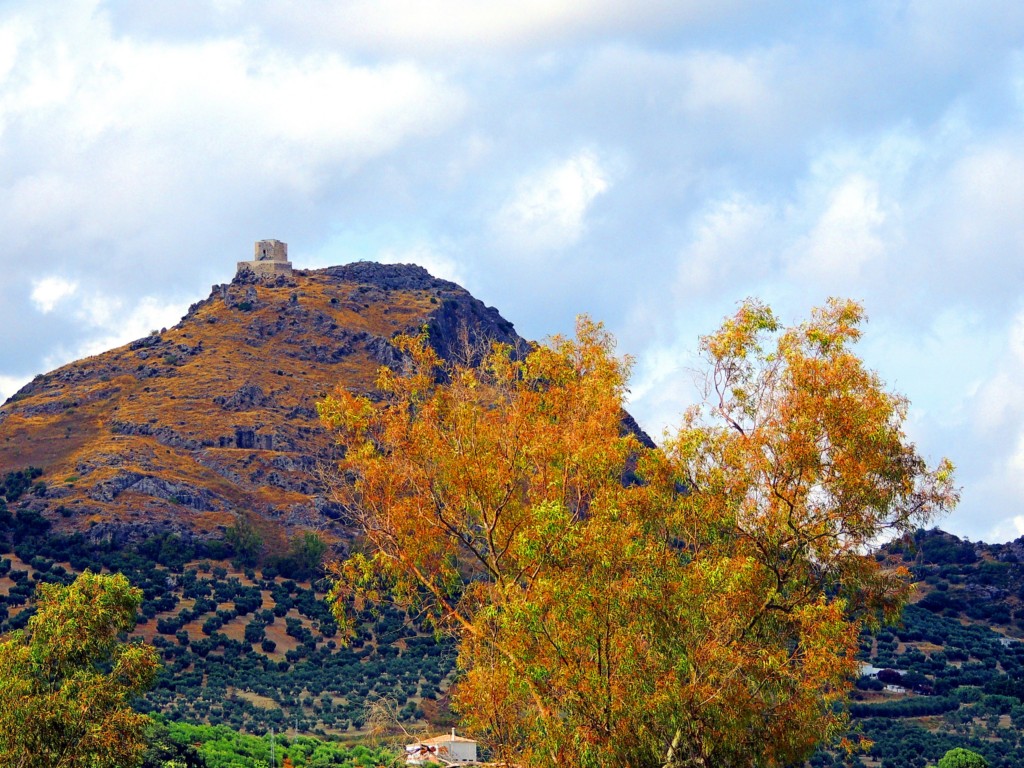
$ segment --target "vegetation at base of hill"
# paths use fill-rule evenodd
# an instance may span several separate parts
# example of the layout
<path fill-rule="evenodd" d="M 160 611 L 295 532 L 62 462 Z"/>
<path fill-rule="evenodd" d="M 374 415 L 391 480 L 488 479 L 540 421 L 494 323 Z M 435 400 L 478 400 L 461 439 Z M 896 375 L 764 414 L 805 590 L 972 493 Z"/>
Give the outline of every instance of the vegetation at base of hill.
<path fill-rule="evenodd" d="M 948 750 L 962 745 L 986 757 L 992 768 L 1009 768 L 1024 764 L 1024 645 L 969 617 L 992 603 L 984 589 L 991 563 L 1009 563 L 1001 604 L 1024 590 L 1024 565 L 1009 560 L 1017 546 L 972 545 L 937 531 L 919 531 L 912 540 L 888 545 L 886 555 L 909 565 L 926 596 L 944 581 L 963 592 L 956 613 L 924 599 L 907 607 L 898 623 L 862 637 L 860 659 L 878 667 L 895 669 L 913 682 L 915 674 L 927 680 L 933 694 L 892 694 L 874 690 L 876 681 L 860 680 L 852 706 L 879 708 L 860 712 L 853 724 L 875 743 L 863 761 L 855 757 L 855 764 L 902 768 L 919 768 L 935 764 Z M 181 720 L 222 724 L 256 733 L 295 728 L 305 733 L 354 733 L 366 724 L 366 703 L 377 696 L 395 696 L 411 720 L 422 706 L 441 706 L 439 687 L 451 672 L 454 650 L 411 627 L 406 617 L 384 605 L 358 614 L 357 659 L 318 640 L 319 653 L 291 663 L 283 652 L 264 653 L 257 642 L 236 657 L 227 650 L 233 645 L 212 643 L 205 657 L 192 650 L 191 640 L 204 641 L 200 624 L 235 605 L 228 599 L 190 621 L 183 646 L 176 634 L 155 633 L 164 665 L 153 689 L 137 702 L 142 711 L 164 713 Z M 26 536 L 17 547 L 26 562 L 13 555 L 0 559 L 0 615 L 10 611 L 1 631 L 24 625 L 30 615 L 20 592 L 30 597 L 39 583 L 70 583 L 75 575 L 52 558 L 69 557 L 77 563 L 123 571 L 145 588 L 139 616 L 174 601 L 173 616 L 202 592 L 211 601 L 248 581 L 247 574 L 225 562 L 191 563 L 177 572 L 137 552 L 93 548 L 80 539 Z M 256 570 L 253 586 L 270 587 L 260 608 L 235 617 L 214 634 L 243 623 L 246 627 L 265 611 L 274 614 L 279 598 L 288 609 L 263 629 L 287 629 L 287 618 L 294 617 L 313 634 L 318 624 L 303 612 L 323 617 L 323 592 L 281 578 L 263 579 Z M 958 700 L 958 708 L 927 717 L 887 717 L 885 710 L 900 701 Z M 849 763 L 823 751 L 810 760 L 815 768 Z M 153 554 L 170 548 L 152 542 L 140 549 Z M 332 708 L 325 707 L 320 687 L 327 692 Z M 349 689 L 343 701 L 330 692 Z M 968 562 L 947 562 L 950 553 Z M 168 613 L 159 610 L 151 627 Z M 299 647 L 298 638 L 284 635 Z"/>
<path fill-rule="evenodd" d="M 108 543 L 92 544 L 80 536 L 66 537 L 50 533 L 48 522 L 32 511 L 18 509 L 0 528 L 0 550 L 12 550 L 10 557 L 0 557 L 0 633 L 24 628 L 34 612 L 30 601 L 39 583 L 69 584 L 83 569 L 121 573 L 142 590 L 136 634 L 143 634 L 158 651 L 162 665 L 154 687 L 136 703 L 140 711 L 165 714 L 176 719 L 225 724 L 254 731 L 296 726 L 305 733 L 341 733 L 363 729 L 367 702 L 387 695 L 398 702 L 401 719 L 412 722 L 427 716 L 440 725 L 448 723 L 445 693 L 455 656 L 451 644 L 437 641 L 405 615 L 388 606 L 368 608 L 361 613 L 357 640 L 346 650 L 338 647 L 334 620 L 325 602 L 322 582 L 305 583 L 278 575 L 274 563 L 262 569 L 235 570 L 228 562 L 183 560 L 198 550 L 172 535 L 152 538 L 133 548 L 121 549 Z M 296 537 L 305 546 L 309 537 Z"/>
<path fill-rule="evenodd" d="M 37 467 L 29 467 L 22 470 L 11 471 L 6 473 L 0 483 L 0 511 L 6 511 L 6 502 L 15 502 L 25 493 L 29 491 L 39 494 L 45 492 L 46 486 L 45 481 L 33 482 L 43 474 L 43 470 Z"/>
<path fill-rule="evenodd" d="M 347 745 L 321 739 L 277 733 L 259 736 L 241 733 L 224 726 L 197 725 L 156 719 L 151 725 L 147 734 L 149 745 L 140 768 L 271 768 L 272 739 L 275 768 L 290 765 L 297 768 L 395 768 L 403 764 L 392 750 L 362 745 Z"/>
<path fill-rule="evenodd" d="M 208 768 L 205 759 L 200 755 L 197 743 L 178 733 L 173 733 L 164 719 L 151 718 L 145 731 L 146 748 L 142 755 L 139 768 Z"/>
<path fill-rule="evenodd" d="M 99 575 L 86 571 L 69 584 L 39 581 L 27 628 L 0 637 L 0 763 L 21 768 L 52 768 L 59 765 L 116 768 L 139 765 L 143 768 L 266 768 L 273 766 L 300 768 L 371 768 L 398 765 L 395 754 L 387 749 L 353 746 L 281 732 L 261 738 L 223 726 L 197 725 L 145 717 L 132 710 L 130 701 L 138 701 L 155 678 L 158 657 L 153 648 L 137 641 L 127 643 L 119 639 L 133 627 L 144 595 L 121 574 Z"/>
<path fill-rule="evenodd" d="M 887 718 L 878 710 L 853 722 L 875 745 L 856 765 L 915 768 L 934 765 L 948 750 L 962 746 L 983 755 L 993 768 L 1024 766 L 1024 747 L 1018 737 L 1024 727 L 1024 643 L 1003 644 L 1007 632 L 1022 634 L 1015 618 L 1024 584 L 1023 540 L 1005 545 L 977 545 L 937 531 L 918 531 L 911 540 L 889 544 L 880 556 L 894 558 L 911 569 L 925 598 L 938 591 L 957 591 L 956 599 L 945 605 L 927 598 L 907 607 L 898 623 L 861 638 L 861 660 L 927 679 L 936 697 L 958 699 L 960 707 L 935 716 Z M 204 658 L 191 650 L 191 639 L 208 639 L 197 625 L 234 605 L 229 600 L 196 618 L 185 634 L 187 645 L 178 645 L 177 633 L 156 636 L 181 649 L 173 660 L 166 658 L 155 688 L 138 703 L 142 709 L 196 722 L 206 721 L 260 733 L 294 727 L 296 716 L 301 732 L 354 732 L 357 725 L 365 726 L 367 699 L 421 689 L 428 697 L 411 696 L 402 706 L 437 706 L 440 693 L 428 680 L 442 680 L 451 672 L 453 647 L 437 645 L 431 636 L 402 637 L 409 631 L 407 619 L 384 605 L 358 616 L 363 651 L 402 641 L 422 650 L 423 656 L 409 654 L 410 647 L 362 656 L 363 669 L 320 664 L 333 653 L 289 662 L 283 653 L 263 653 L 258 643 L 250 646 L 259 661 L 256 674 L 244 664 L 235 670 L 224 660 L 225 646 L 213 647 Z M 317 624 L 303 613 L 324 597 L 312 587 L 280 578 L 262 579 L 259 569 L 246 573 L 225 562 L 166 565 L 180 549 L 175 537 L 161 537 L 131 551 L 92 545 L 82 539 L 51 536 L 35 517 L 14 511 L 0 529 L 9 550 L 15 537 L 18 554 L 0 558 L 0 615 L 8 616 L 0 631 L 24 626 L 32 612 L 24 610 L 38 583 L 70 583 L 75 578 L 67 559 L 80 566 L 124 571 L 136 583 L 145 585 L 140 617 L 173 602 L 172 617 L 202 591 L 211 599 L 256 576 L 253 586 L 272 586 L 261 607 L 230 621 L 249 625 L 261 611 L 274 612 L 279 597 L 289 606 L 286 615 L 296 617 L 312 634 Z M 925 694 L 884 694 L 865 678 L 854 692 L 854 706 L 875 706 L 914 698 L 926 700 Z M 304 679 L 333 690 L 351 684 L 350 696 L 326 714 L 318 695 L 305 707 Z M 256 691 L 258 675 L 267 675 L 261 707 L 231 691 Z M 810 759 L 814 768 L 850 763 L 823 751 Z M 1003 607 L 1010 616 L 1010 624 L 989 623 L 974 617 L 1003 616 Z M 993 572 L 1000 574 L 993 594 Z M 209 689 L 202 686 L 204 675 L 210 679 Z M 274 662 L 263 667 L 261 655 Z M 169 612 L 156 610 L 157 621 Z"/>
<path fill-rule="evenodd" d="M 1003 644 L 1004 636 L 979 623 L 960 623 L 979 608 L 965 598 L 957 615 L 946 615 L 948 608 L 936 613 L 921 606 L 933 604 L 923 600 L 906 608 L 900 623 L 862 638 L 862 658 L 877 666 L 897 669 L 905 676 L 921 675 L 929 681 L 937 698 L 958 700 L 959 707 L 934 717 L 881 717 L 883 708 L 898 701 L 929 700 L 932 696 L 884 694 L 874 690 L 865 678 L 855 693 L 854 706 L 880 707 L 855 722 L 863 734 L 875 742 L 868 756 L 887 768 L 918 768 L 935 765 L 948 750 L 962 745 L 986 757 L 993 768 L 1007 768 L 1024 764 L 1024 746 L 1018 737 L 1024 727 L 1024 643 Z M 256 710 L 263 718 L 246 716 L 245 700 L 218 697 L 228 689 L 214 685 L 207 694 L 188 676 L 162 671 L 163 687 L 149 693 L 142 702 L 143 709 L 161 710 L 164 696 L 177 717 L 231 724 L 264 734 L 272 727 L 280 731 L 294 727 L 294 709 L 282 709 L 280 715 L 271 719 L 272 711 Z M 1009 556 L 1014 547 L 969 544 L 937 531 L 920 531 L 914 543 L 889 545 L 902 561 L 904 554 L 925 590 L 936 588 L 927 579 L 945 569 L 946 576 L 965 588 L 986 578 L 981 566 Z M 244 572 L 227 572 L 221 579 L 214 572 L 231 565 L 211 564 L 210 570 L 194 572 L 199 590 L 208 579 L 212 596 L 233 580 L 245 580 Z M 19 581 L 34 587 L 40 582 L 73 579 L 71 572 L 22 570 L 15 568 Z M 302 730 L 333 730 L 317 710 L 303 710 L 299 723 Z M 1024 588 L 1018 563 L 1012 563 L 1005 587 L 1011 595 Z M 393 629 L 404 625 L 402 618 L 387 609 L 377 615 L 366 614 L 372 628 L 381 617 Z M 957 564 L 954 573 L 943 555 L 938 563 L 930 561 L 935 551 L 961 551 L 957 557 L 971 562 Z M 370 694 L 395 692 L 401 678 L 387 674 Z M 810 760 L 813 767 L 840 765 L 834 755 L 820 753 Z M 252 689 L 247 669 L 238 670 L 232 682 L 239 689 Z M 210 656 L 193 658 L 200 681 Z M 11 558 L 0 560 L 0 576 L 11 575 Z M 983 591 L 964 589 L 977 602 L 985 600 Z M 330 670 L 322 672 L 310 661 L 313 676 L 330 675 Z M 163 568 L 150 562 L 136 574 Z M 137 560 L 120 552 L 121 564 Z M 425 647 L 433 643 L 432 637 L 419 637 Z M 288 671 L 277 678 L 283 683 L 289 679 Z M 365 717 L 365 707 L 359 707 L 357 718 Z M 926 544 L 941 539 L 942 547 Z M 188 699 L 196 699 L 194 707 L 185 705 Z M 288 596 L 294 600 L 297 592 L 289 591 Z"/>
<path fill-rule="evenodd" d="M 338 566 L 334 601 L 343 631 L 352 632 L 351 605 L 386 594 L 423 611 L 459 640 L 460 681 L 455 700 L 467 726 L 485 735 L 499 757 L 534 766 L 770 766 L 802 762 L 820 742 L 838 741 L 847 723 L 842 704 L 855 671 L 859 631 L 895 614 L 909 592 L 904 574 L 859 553 L 884 532 L 906 532 L 957 501 L 947 461 L 930 471 L 901 431 L 908 404 L 885 388 L 851 351 L 863 318 L 858 304 L 834 300 L 798 327 L 783 328 L 768 308 L 750 300 L 700 345 L 707 362 L 705 407 L 691 410 L 663 451 L 646 447 L 622 429 L 628 363 L 613 357 L 611 336 L 585 319 L 578 324 L 576 340 L 558 338 L 522 357 L 498 345 L 478 368 L 444 362 L 422 337 L 395 340 L 412 361 L 400 373 L 382 368 L 375 400 L 340 390 L 319 408 L 345 450 L 340 471 L 355 481 L 338 489 L 362 525 L 369 547 Z"/>

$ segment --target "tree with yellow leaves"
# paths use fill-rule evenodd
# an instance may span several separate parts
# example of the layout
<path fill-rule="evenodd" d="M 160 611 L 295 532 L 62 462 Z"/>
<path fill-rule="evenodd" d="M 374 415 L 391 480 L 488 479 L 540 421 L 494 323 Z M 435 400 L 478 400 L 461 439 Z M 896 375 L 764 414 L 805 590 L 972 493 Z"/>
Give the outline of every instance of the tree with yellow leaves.
<path fill-rule="evenodd" d="M 383 368 L 378 381 L 381 401 L 340 392 L 321 403 L 320 414 L 346 450 L 339 493 L 362 524 L 367 548 L 334 567 L 333 605 L 344 630 L 353 606 L 390 595 L 459 637 L 461 677 L 453 698 L 467 725 L 486 738 L 498 755 L 526 765 L 655 766 L 779 766 L 799 762 L 821 742 L 839 740 L 847 722 L 839 704 L 851 685 L 859 629 L 896 611 L 908 594 L 904 574 L 885 570 L 866 553 L 882 534 L 906 532 L 957 501 L 948 462 L 930 472 L 901 431 L 907 402 L 889 391 L 850 349 L 864 317 L 858 304 L 833 300 L 805 323 L 786 330 L 766 307 L 750 301 L 701 344 L 707 361 L 705 405 L 692 410 L 663 450 L 648 448 L 622 426 L 629 362 L 614 357 L 612 338 L 598 325 L 582 319 L 575 340 L 558 338 L 520 358 L 500 345 L 477 368 L 446 364 L 422 337 L 399 340 L 412 365 L 402 373 Z"/>

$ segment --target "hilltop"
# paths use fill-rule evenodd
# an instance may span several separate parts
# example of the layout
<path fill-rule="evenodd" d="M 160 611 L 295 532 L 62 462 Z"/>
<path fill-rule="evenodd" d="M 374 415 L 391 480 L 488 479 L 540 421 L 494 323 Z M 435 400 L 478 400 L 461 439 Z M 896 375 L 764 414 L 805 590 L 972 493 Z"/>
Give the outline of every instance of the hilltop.
<path fill-rule="evenodd" d="M 402 365 L 402 356 L 391 342 L 395 335 L 427 329 L 432 344 L 446 359 L 493 341 L 525 346 L 512 324 L 456 284 L 433 277 L 420 266 L 360 263 L 322 269 L 260 274 L 242 267 L 231 283 L 213 286 L 209 297 L 194 304 L 179 323 L 112 350 L 38 376 L 0 407 L 0 477 L 21 472 L 33 475 L 30 489 L 19 497 L 19 509 L 40 515 L 63 533 L 79 532 L 92 542 L 134 543 L 170 533 L 187 540 L 215 540 L 242 518 L 252 524 L 271 548 L 295 531 L 315 528 L 329 540 L 350 536 L 343 509 L 332 501 L 317 470 L 330 467 L 334 449 L 320 426 L 314 403 L 337 386 L 369 393 L 380 365 Z"/>

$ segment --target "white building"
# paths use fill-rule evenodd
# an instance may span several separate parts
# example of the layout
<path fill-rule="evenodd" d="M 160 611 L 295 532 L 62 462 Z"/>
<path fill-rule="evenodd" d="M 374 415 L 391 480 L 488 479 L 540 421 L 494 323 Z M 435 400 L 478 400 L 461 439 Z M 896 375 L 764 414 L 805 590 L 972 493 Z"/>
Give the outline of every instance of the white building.
<path fill-rule="evenodd" d="M 468 738 L 457 736 L 453 727 L 451 733 L 406 745 L 406 765 L 422 765 L 433 762 L 443 765 L 462 765 L 477 762 L 477 742 Z"/>
<path fill-rule="evenodd" d="M 878 673 L 883 670 L 868 663 L 860 663 L 860 677 L 877 678 Z"/>

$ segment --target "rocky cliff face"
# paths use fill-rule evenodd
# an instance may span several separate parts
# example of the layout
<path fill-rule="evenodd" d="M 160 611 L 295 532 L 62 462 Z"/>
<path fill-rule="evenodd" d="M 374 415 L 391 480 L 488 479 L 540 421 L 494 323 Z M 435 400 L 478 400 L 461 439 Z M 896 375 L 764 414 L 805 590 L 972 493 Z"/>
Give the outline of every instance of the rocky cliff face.
<path fill-rule="evenodd" d="M 229 284 L 215 286 L 208 298 L 192 306 L 179 325 L 37 377 L 0 408 L 0 474 L 34 465 L 43 469 L 45 485 L 17 502 L 40 512 L 62 530 L 76 530 L 93 539 L 138 540 L 167 530 L 188 537 L 218 537 L 241 516 L 246 516 L 270 542 L 294 529 L 316 527 L 331 536 L 347 537 L 345 512 L 331 500 L 319 478 L 332 464 L 333 446 L 317 422 L 315 401 L 337 386 L 370 392 L 379 365 L 401 365 L 401 355 L 391 342 L 395 335 L 429 328 L 431 341 L 444 357 L 468 354 L 492 340 L 525 346 L 510 323 L 455 284 L 434 278 L 418 266 L 359 263 L 262 279 L 245 272 Z"/>

